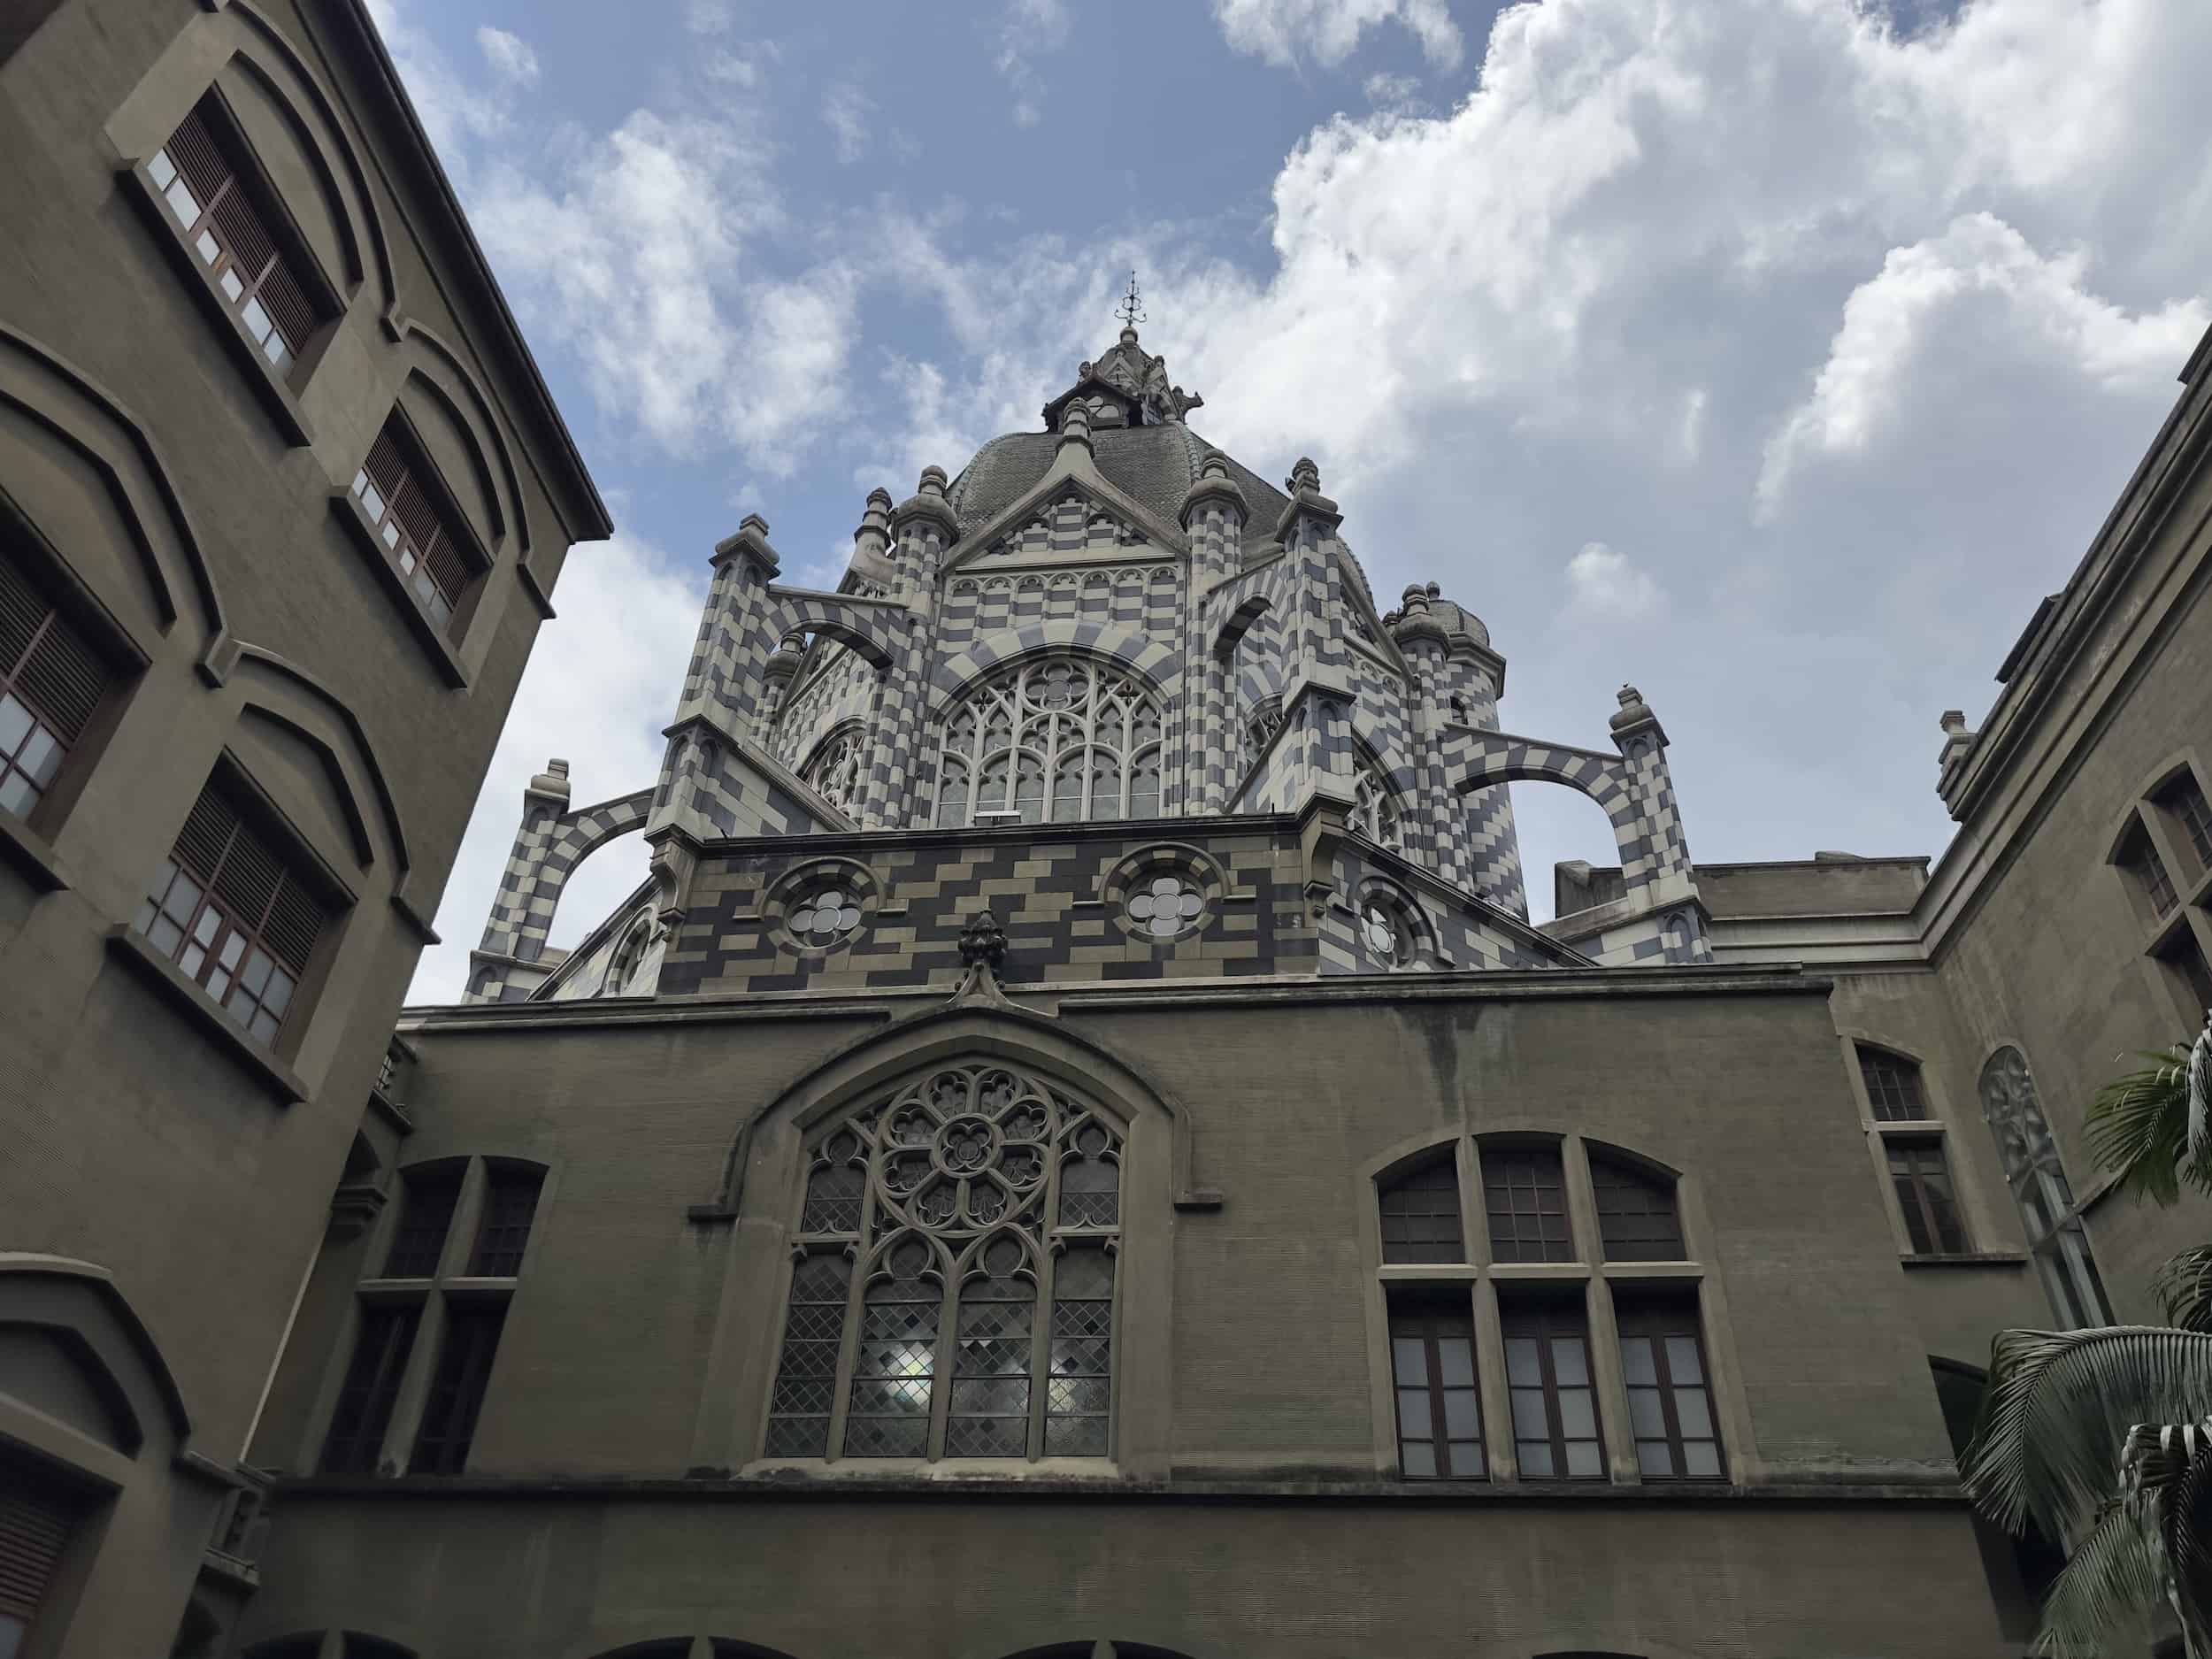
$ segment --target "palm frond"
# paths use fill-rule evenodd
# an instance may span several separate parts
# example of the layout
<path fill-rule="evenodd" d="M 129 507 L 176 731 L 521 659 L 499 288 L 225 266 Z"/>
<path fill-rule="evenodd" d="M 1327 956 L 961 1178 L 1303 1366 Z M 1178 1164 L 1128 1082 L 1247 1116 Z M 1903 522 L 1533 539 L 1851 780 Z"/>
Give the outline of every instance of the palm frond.
<path fill-rule="evenodd" d="M 2165 1263 L 2155 1274 L 2151 1286 L 2170 1322 L 2181 1329 L 2212 1333 L 2212 1247 L 2199 1247 L 2180 1252 Z"/>
<path fill-rule="evenodd" d="M 2198 1124 L 2195 1050 L 2177 1043 L 2171 1049 L 2141 1054 L 2146 1066 L 2112 1080 L 2099 1090 L 2086 1114 L 2085 1133 L 2093 1159 L 2100 1167 L 2118 1173 L 2121 1185 L 2134 1194 L 2164 1206 L 2177 1202 L 2183 1182 L 2212 1191 L 2212 1173 L 2191 1148 L 2204 1139 Z"/>
<path fill-rule="evenodd" d="M 2206 1503 L 2212 1495 L 2212 1418 L 2194 1425 L 2188 1456 L 2166 1482 L 2162 1496 L 2162 1530 L 2170 1599 L 2195 1652 L 2205 1652 L 2212 1614 L 2208 1580 L 2212 1580 L 2212 1559 L 2207 1556 Z"/>
<path fill-rule="evenodd" d="M 2124 1648 L 2124 1636 L 2139 1630 L 2147 1632 L 2167 1596 L 2157 1507 L 2148 1495 L 2106 1501 L 2094 1525 L 2078 1545 L 2046 1593 L 2033 1653 L 2054 1659 L 2097 1659 Z M 2146 1639 L 2136 1646 L 2147 1651 Z"/>
<path fill-rule="evenodd" d="M 2066 1537 L 2074 1520 L 2109 1493 L 2115 1468 L 2115 1438 L 2127 1424 L 2196 1423 L 2212 1402 L 2212 1333 L 2156 1327 L 2126 1326 L 2066 1332 L 2006 1331 L 1993 1340 L 1990 1379 L 1974 1435 L 1961 1460 L 1962 1478 L 1978 1508 L 2016 1533 L 2031 1519 L 2050 1537 Z"/>

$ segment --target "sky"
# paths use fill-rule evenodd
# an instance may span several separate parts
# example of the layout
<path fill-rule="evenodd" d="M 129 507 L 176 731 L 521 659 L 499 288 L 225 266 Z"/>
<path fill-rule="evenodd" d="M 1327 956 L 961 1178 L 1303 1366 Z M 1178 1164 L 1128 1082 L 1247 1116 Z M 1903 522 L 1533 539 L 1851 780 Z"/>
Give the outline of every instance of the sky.
<path fill-rule="evenodd" d="M 1602 749 L 1617 687 L 1633 681 L 1663 721 L 1691 852 L 1699 862 L 1940 852 L 1952 827 L 1933 792 L 1942 710 L 1978 721 L 1999 690 L 1992 675 L 2040 598 L 2067 580 L 2177 394 L 2176 377 L 2212 315 L 2212 7 L 2192 0 L 979 0 L 972 4 L 767 0 L 372 0 L 372 9 L 618 527 L 572 554 L 442 904 L 411 1000 L 457 999 L 534 771 L 567 758 L 579 806 L 651 784 L 698 620 L 714 542 L 758 511 L 793 583 L 833 586 L 871 487 L 905 499 L 926 464 L 956 472 L 990 435 L 1040 428 L 1039 407 L 1114 339 L 1113 304 L 1133 266 L 1142 288 L 1143 341 L 1204 403 L 1189 424 L 1270 479 L 1310 454 L 1383 606 L 1429 580 L 1484 618 L 1509 666 L 1500 719 L 1508 732 Z M 1514 785 L 1525 865 L 1617 861 L 1602 813 L 1577 794 Z M 571 944 L 644 875 L 642 846 L 626 837 L 580 867 L 552 933 Z"/>

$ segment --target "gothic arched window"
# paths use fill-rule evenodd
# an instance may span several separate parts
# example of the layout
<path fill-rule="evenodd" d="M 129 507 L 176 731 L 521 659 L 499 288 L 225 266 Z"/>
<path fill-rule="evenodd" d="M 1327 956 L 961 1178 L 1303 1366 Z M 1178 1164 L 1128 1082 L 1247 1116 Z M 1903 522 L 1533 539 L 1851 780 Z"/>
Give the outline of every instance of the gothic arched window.
<path fill-rule="evenodd" d="M 2024 1056 L 2018 1048 L 2008 1046 L 1993 1054 L 1981 1072 L 1979 1092 L 1983 1112 L 1997 1141 L 2008 1179 L 2021 1216 L 2030 1250 L 2055 1312 L 2072 1328 L 2110 1325 L 2111 1316 L 2075 1199 Z"/>
<path fill-rule="evenodd" d="M 1376 766 L 1363 757 L 1357 766 L 1354 781 L 1355 800 L 1349 827 L 1376 844 L 1396 851 L 1402 849 L 1399 803 L 1395 793 Z"/>
<path fill-rule="evenodd" d="M 856 814 L 862 795 L 864 753 L 859 727 L 849 725 L 834 732 L 818 746 L 802 771 L 802 780 L 833 806 L 851 815 Z"/>
<path fill-rule="evenodd" d="M 1108 1455 L 1115 1270 L 1120 1220 L 1120 1134 L 1105 1118 L 1060 1089 L 1000 1064 L 982 1062 L 943 1067 L 904 1085 L 826 1130 L 813 1146 L 795 1237 L 795 1261 L 764 1451 L 772 1457 L 1035 1457 Z"/>
<path fill-rule="evenodd" d="M 601 982 L 598 994 L 605 995 L 618 995 L 624 992 L 636 974 L 651 941 L 652 918 L 649 915 L 638 918 L 622 937 L 611 956 Z"/>
<path fill-rule="evenodd" d="M 1062 654 L 1028 659 L 967 690 L 944 717 L 939 762 L 937 824 L 949 828 L 995 821 L 1065 822 L 1158 817 L 1161 810 L 1163 716 L 1157 699 L 1141 679 L 1077 656 Z"/>

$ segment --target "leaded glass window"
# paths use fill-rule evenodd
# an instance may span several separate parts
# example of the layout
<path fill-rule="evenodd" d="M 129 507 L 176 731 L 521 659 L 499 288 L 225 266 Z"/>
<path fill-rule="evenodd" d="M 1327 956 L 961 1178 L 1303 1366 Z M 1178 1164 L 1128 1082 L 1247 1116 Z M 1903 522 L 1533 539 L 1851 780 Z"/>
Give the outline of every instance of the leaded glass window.
<path fill-rule="evenodd" d="M 1026 1458 L 1109 1453 L 1116 1250 L 1118 1247 L 1121 1138 L 1114 1125 L 1053 1084 L 1000 1064 L 979 1062 L 926 1072 L 824 1128 L 812 1144 L 795 1233 L 796 1261 L 764 1448 L 767 1456 Z"/>
<path fill-rule="evenodd" d="M 1459 1263 L 1466 1259 L 1461 1224 L 1459 1188 L 1455 1162 L 1448 1152 L 1401 1174 L 1379 1189 L 1379 1199 L 1383 1261 L 1386 1263 Z"/>
<path fill-rule="evenodd" d="M 1016 664 L 965 693 L 946 715 L 940 749 L 937 823 L 949 828 L 995 822 L 1068 822 L 1157 817 L 1162 810 L 1163 715 L 1157 698 L 1140 678 L 1071 655 L 1052 655 Z"/>
<path fill-rule="evenodd" d="M 1349 825 L 1353 831 L 1378 845 L 1395 850 L 1402 848 L 1398 796 L 1373 764 L 1362 760 L 1354 778 L 1355 801 Z"/>
<path fill-rule="evenodd" d="M 2110 1325 L 2111 1317 L 2085 1229 L 2025 1057 L 2016 1047 L 2001 1048 L 1985 1064 L 1978 1084 L 1983 1112 L 1995 1138 L 2037 1269 L 2055 1311 L 2072 1328 Z"/>

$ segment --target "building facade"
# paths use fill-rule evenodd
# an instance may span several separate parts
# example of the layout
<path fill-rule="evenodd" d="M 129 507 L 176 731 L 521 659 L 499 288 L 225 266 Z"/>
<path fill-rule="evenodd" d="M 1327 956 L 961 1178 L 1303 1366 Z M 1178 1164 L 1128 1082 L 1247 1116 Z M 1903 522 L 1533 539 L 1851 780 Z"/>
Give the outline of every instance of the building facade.
<path fill-rule="evenodd" d="M 1822 854 L 1797 864 L 1697 864 L 1655 712 L 1632 687 L 1579 744 L 1513 734 L 1501 715 L 1506 663 L 1472 610 L 1426 585 L 1379 610 L 1310 461 L 1276 488 L 1192 432 L 1192 398 L 1129 329 L 1024 432 L 866 505 L 837 592 L 789 588 L 759 518 L 722 544 L 657 779 L 585 806 L 559 761 L 533 781 L 463 1005 L 406 1014 L 400 1119 L 365 1122 L 375 1170 L 341 1190 L 250 1455 L 278 1494 L 242 1650 L 258 1659 L 384 1655 L 1231 1659 L 1237 1655 L 1998 1655 L 2024 1652 L 2049 1552 L 1991 1534 L 1956 1490 L 1953 1465 L 1994 1330 L 2152 1317 L 2148 1275 L 2193 1228 L 2110 1198 L 2081 1149 L 2083 1107 L 2124 1056 L 2201 1023 L 2212 858 L 2204 585 L 2210 349 L 2083 565 L 2023 635 L 1981 730 L 1945 716 L 1939 783 L 1961 828 L 1941 861 Z M 1558 919 L 1531 926 L 1506 786 L 1543 781 L 1591 794 L 1616 827 L 1619 864 L 1555 871 Z M 634 895 L 566 952 L 547 943 L 564 883 L 596 846 L 641 828 L 652 855 Z"/>
<path fill-rule="evenodd" d="M 347 0 L 32 0 L 0 16 L 0 1653 L 19 1659 L 227 1654 L 252 1590 L 268 1480 L 249 1459 L 277 1362 L 342 1182 L 368 1217 L 391 1030 L 494 745 L 571 544 L 607 535 L 608 518 L 362 7 Z"/>

